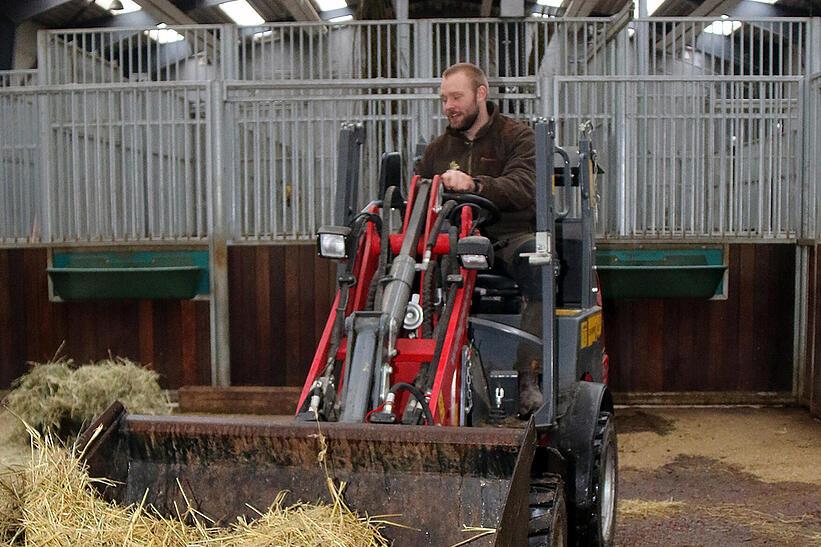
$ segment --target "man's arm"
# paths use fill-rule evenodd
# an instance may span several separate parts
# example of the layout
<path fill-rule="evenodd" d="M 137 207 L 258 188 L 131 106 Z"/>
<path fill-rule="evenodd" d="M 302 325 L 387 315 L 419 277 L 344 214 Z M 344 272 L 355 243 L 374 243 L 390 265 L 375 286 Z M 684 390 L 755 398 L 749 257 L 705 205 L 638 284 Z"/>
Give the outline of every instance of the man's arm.
<path fill-rule="evenodd" d="M 504 163 L 502 174 L 497 177 L 482 175 L 477 176 L 480 188 L 480 194 L 494 202 L 500 210 L 521 210 L 532 206 L 535 198 L 535 139 L 533 130 L 525 124 L 518 124 L 517 130 L 512 139 L 506 158 L 500 158 Z"/>

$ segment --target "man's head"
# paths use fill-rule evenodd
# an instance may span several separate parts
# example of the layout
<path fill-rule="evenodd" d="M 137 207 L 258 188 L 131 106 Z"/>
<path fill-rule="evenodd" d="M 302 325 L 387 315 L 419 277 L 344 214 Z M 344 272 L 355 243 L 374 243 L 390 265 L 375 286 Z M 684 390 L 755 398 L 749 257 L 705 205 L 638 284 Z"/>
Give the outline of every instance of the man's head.
<path fill-rule="evenodd" d="M 467 63 L 462 63 L 451 66 L 443 72 L 440 90 L 443 112 L 447 117 L 451 128 L 462 131 L 467 131 L 474 127 L 478 122 L 482 123 L 487 120 L 487 108 L 486 103 L 488 92 L 488 85 L 487 78 L 483 71 L 474 65 Z"/>

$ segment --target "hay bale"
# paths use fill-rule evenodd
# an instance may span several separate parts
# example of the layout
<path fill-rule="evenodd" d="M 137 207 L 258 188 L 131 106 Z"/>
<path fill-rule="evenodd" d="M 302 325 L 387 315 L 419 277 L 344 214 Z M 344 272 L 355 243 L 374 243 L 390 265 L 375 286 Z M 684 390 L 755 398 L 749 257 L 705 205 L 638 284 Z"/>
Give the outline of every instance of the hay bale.
<path fill-rule="evenodd" d="M 169 412 L 170 405 L 159 384 L 159 376 L 155 371 L 147 369 L 125 358 L 116 357 L 80 367 L 67 377 L 56 394 L 60 407 L 66 409 L 72 421 L 77 422 L 90 421 L 104 411 L 112 402 L 119 400 L 133 414 L 161 414 Z"/>
<path fill-rule="evenodd" d="M 30 371 L 13 381 L 12 390 L 3 401 L 8 409 L 22 420 L 35 426 L 42 430 L 59 428 L 60 424 L 64 417 L 65 413 L 57 398 L 57 394 L 74 370 L 74 361 L 61 359 L 57 361 L 42 364 L 33 363 Z M 22 428 L 19 432 L 24 433 L 26 429 Z"/>
<path fill-rule="evenodd" d="M 99 362 L 77 367 L 72 360 L 63 359 L 43 364 L 33 363 L 31 370 L 15 381 L 11 393 L 5 398 L 5 404 L 10 411 L 39 432 L 58 431 L 68 435 L 75 435 L 83 426 L 101 413 L 114 401 L 120 400 L 130 412 L 142 414 L 156 414 L 169 412 L 171 405 L 158 384 L 158 374 L 124 358 L 114 357 Z M 24 428 L 19 428 L 18 436 L 24 435 Z"/>

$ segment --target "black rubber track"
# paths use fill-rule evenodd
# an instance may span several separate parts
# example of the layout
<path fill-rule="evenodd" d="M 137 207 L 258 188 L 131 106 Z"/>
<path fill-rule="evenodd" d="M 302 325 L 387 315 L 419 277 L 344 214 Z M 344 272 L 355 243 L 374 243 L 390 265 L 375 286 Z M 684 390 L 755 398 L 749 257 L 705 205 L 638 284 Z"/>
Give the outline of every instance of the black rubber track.
<path fill-rule="evenodd" d="M 568 520 L 563 481 L 556 475 L 547 475 L 531 480 L 529 497 L 528 547 L 567 547 L 567 528 Z"/>

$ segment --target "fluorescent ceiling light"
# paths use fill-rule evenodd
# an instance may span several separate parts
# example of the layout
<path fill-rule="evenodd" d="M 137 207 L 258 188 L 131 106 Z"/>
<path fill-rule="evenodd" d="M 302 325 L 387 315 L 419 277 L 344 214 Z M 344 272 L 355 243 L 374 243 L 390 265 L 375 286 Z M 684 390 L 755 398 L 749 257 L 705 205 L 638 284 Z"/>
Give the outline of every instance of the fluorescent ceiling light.
<path fill-rule="evenodd" d="M 95 0 L 95 3 L 99 6 L 109 11 L 113 14 L 117 15 L 139 11 L 141 10 L 141 6 L 132 0 L 120 0 L 123 9 L 112 9 L 111 6 L 114 0 Z"/>
<path fill-rule="evenodd" d="M 563 2 L 563 0 L 537 0 L 537 4 L 539 5 L 558 8 L 562 6 Z"/>
<path fill-rule="evenodd" d="M 222 11 L 238 25 L 247 26 L 261 25 L 265 22 L 259 13 L 245 0 L 234 0 L 223 3 L 218 6 Z"/>
<path fill-rule="evenodd" d="M 319 11 L 323 12 L 346 8 L 347 4 L 346 0 L 315 0 L 319 8 Z"/>
<path fill-rule="evenodd" d="M 705 33 L 714 34 L 720 34 L 726 36 L 730 35 L 741 27 L 742 23 L 739 21 L 729 21 L 727 15 L 722 15 L 722 20 L 713 22 L 703 30 Z"/>
<path fill-rule="evenodd" d="M 273 29 L 263 31 L 254 33 L 253 35 L 253 39 L 259 41 L 259 40 L 263 40 L 273 35 Z"/>
<path fill-rule="evenodd" d="M 650 16 L 663 4 L 665 0 L 647 0 L 647 15 Z M 635 1 L 634 6 L 634 17 L 639 19 L 639 10 L 638 1 Z"/>
<path fill-rule="evenodd" d="M 772 5 L 778 2 L 778 0 L 750 0 L 752 1 L 767 4 Z"/>
<path fill-rule="evenodd" d="M 172 29 L 168 29 L 166 23 L 161 23 L 157 25 L 157 30 L 148 30 L 144 32 L 147 36 L 161 44 L 171 43 L 184 40 L 184 37 L 179 33 Z"/>
<path fill-rule="evenodd" d="M 345 15 L 343 15 L 335 17 L 329 19 L 328 22 L 333 23 L 340 23 L 353 20 L 353 15 L 349 14 Z"/>

